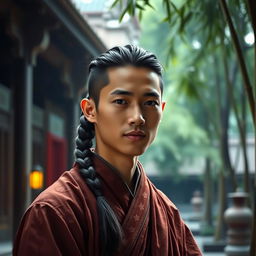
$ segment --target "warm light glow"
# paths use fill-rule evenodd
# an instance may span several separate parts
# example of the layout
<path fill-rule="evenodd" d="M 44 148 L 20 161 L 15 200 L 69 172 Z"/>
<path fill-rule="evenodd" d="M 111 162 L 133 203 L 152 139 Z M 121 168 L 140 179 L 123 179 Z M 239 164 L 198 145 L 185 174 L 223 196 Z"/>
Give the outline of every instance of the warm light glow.
<path fill-rule="evenodd" d="M 43 172 L 36 170 L 35 170 L 30 173 L 30 187 L 33 189 L 41 189 L 43 186 Z"/>

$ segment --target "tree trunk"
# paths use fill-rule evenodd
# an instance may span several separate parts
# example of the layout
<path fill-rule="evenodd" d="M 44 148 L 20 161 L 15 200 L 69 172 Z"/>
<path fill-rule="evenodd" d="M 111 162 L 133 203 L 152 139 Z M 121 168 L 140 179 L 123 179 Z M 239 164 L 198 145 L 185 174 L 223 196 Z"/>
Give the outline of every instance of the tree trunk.
<path fill-rule="evenodd" d="M 206 228 L 210 227 L 211 229 L 212 225 L 212 187 L 211 170 L 211 166 L 210 159 L 208 156 L 205 160 L 205 165 L 204 184 L 204 218 L 203 223 Z"/>
<path fill-rule="evenodd" d="M 239 115 L 238 110 L 233 91 L 232 85 L 235 85 L 237 70 L 237 65 L 235 64 L 233 68 L 231 76 L 229 75 L 230 73 L 228 68 L 228 64 L 227 57 L 224 51 L 223 52 L 223 59 L 225 74 L 226 85 L 228 93 L 234 112 L 236 120 L 239 133 L 241 148 L 242 146 L 242 151 L 244 162 L 244 172 L 243 177 L 244 191 L 250 194 L 249 175 L 249 170 L 247 153 L 246 136 L 246 107 L 245 103 L 243 89 L 242 92 L 241 96 L 242 112 L 242 118 L 239 117 Z M 250 204 L 250 197 L 248 200 L 248 204 Z M 224 43 L 223 45 L 223 51 L 224 49 Z"/>
<path fill-rule="evenodd" d="M 250 256 L 256 256 L 256 212 L 256 171 L 255 169 L 254 180 L 254 185 L 252 191 L 253 191 L 252 195 L 253 209 L 253 226 L 251 242 L 251 247 Z M 254 34 L 254 38 L 256 39 L 256 14 L 255 12 L 256 8 L 256 4 L 255 0 L 249 0 L 249 8 L 252 21 Z M 254 95 L 256 98 L 256 43 L 254 43 Z M 256 132 L 254 138 L 255 144 L 256 142 Z M 256 157 L 256 150 L 255 152 L 255 159 Z"/>
<path fill-rule="evenodd" d="M 254 179 L 254 183 L 252 191 L 253 191 L 252 195 L 253 209 L 253 226 L 251 242 L 251 247 L 250 256 L 256 256 L 256 212 L 256 171 L 255 169 Z M 256 15 L 255 11 L 256 7 L 256 2 L 253 0 L 249 0 L 248 2 L 251 18 L 253 26 L 254 36 L 255 40 L 256 38 Z M 256 43 L 254 43 L 254 95 L 256 98 Z M 254 140 L 256 144 L 256 132 L 255 134 Z M 256 150 L 255 152 L 255 159 L 256 157 Z"/>
<path fill-rule="evenodd" d="M 220 84 L 221 84 L 219 73 L 219 72 L 216 68 L 216 97 L 217 101 L 216 108 L 217 108 L 216 112 L 219 117 L 216 117 L 219 119 L 220 127 L 219 144 L 220 154 L 223 165 L 223 166 L 229 173 L 231 180 L 232 191 L 236 191 L 237 184 L 234 170 L 231 163 L 230 158 L 229 152 L 228 133 L 229 124 L 230 106 L 230 102 L 227 90 L 221 90 Z M 215 57 L 215 64 L 214 62 L 215 67 L 218 67 L 218 63 Z M 224 99 L 222 99 L 222 98 L 224 94 Z"/>
<path fill-rule="evenodd" d="M 243 181 L 244 185 L 244 191 L 248 193 L 249 194 L 248 205 L 251 206 L 251 196 L 250 191 L 251 193 L 250 182 L 250 177 L 248 160 L 247 151 L 247 147 L 246 136 L 247 132 L 246 125 L 246 103 L 244 100 L 244 93 L 243 91 L 241 95 L 242 113 L 242 122 L 241 120 L 242 131 L 243 131 L 240 136 L 241 137 L 240 141 L 241 139 L 242 150 L 244 162 L 244 177 Z"/>
<path fill-rule="evenodd" d="M 224 170 L 222 169 L 219 170 L 218 179 L 218 202 L 219 208 L 218 210 L 217 223 L 214 238 L 215 241 L 219 241 L 224 239 L 225 233 L 224 210 L 225 212 L 226 206 L 226 201 L 227 203 L 226 196 L 226 188 L 225 181 Z"/>
<path fill-rule="evenodd" d="M 248 6 L 249 14 L 251 19 L 252 27 L 254 35 L 255 41 L 256 39 L 256 7 L 256 1 L 254 0 L 248 0 L 246 2 Z M 254 99 L 256 96 L 256 43 L 254 43 L 254 87 L 253 85 L 254 91 Z M 255 105 L 254 106 L 255 108 Z M 255 174 L 256 176 L 256 173 Z"/>
<path fill-rule="evenodd" d="M 228 123 L 229 109 L 228 102 L 226 108 L 227 109 L 223 109 L 223 117 L 224 119 L 222 125 L 223 125 L 222 129 L 221 142 L 221 154 L 222 160 L 224 164 L 225 169 L 227 170 L 230 176 L 231 182 L 231 188 L 233 192 L 236 191 L 237 187 L 235 172 L 232 166 L 230 158 L 229 149 L 228 127 Z"/>
<path fill-rule="evenodd" d="M 219 151 L 220 157 L 222 161 L 222 169 L 219 174 L 219 192 L 218 201 L 219 205 L 218 214 L 217 224 L 215 232 L 215 239 L 216 241 L 224 239 L 225 232 L 224 212 L 226 208 L 226 189 L 225 176 L 224 174 L 226 170 L 230 176 L 232 190 L 235 191 L 237 187 L 235 174 L 231 164 L 229 154 L 228 133 L 230 108 L 230 104 L 227 91 L 226 90 L 222 91 L 220 86 L 221 84 L 219 73 L 219 69 L 218 71 L 216 67 L 216 91 L 217 95 L 216 96 L 217 102 L 216 106 L 217 110 L 218 118 L 220 125 L 219 147 Z M 214 63 L 215 67 L 219 66 L 216 58 Z M 222 98 L 224 94 L 224 98 Z"/>

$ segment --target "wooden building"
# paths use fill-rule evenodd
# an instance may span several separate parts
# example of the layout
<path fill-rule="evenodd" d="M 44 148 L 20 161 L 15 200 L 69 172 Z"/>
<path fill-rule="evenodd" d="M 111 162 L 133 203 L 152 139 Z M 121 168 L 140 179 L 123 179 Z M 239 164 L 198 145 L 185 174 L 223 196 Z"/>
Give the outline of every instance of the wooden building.
<path fill-rule="evenodd" d="M 111 7 L 113 1 L 99 0 L 71 0 L 79 10 L 82 15 L 87 19 L 89 23 L 95 30 L 97 34 L 104 42 L 108 49 L 118 45 L 122 46 L 128 44 L 138 44 L 141 32 L 138 15 L 132 16 L 125 14 L 121 22 L 119 20 L 121 14 L 123 10 L 123 5 L 119 3 L 113 7 Z"/>
<path fill-rule="evenodd" d="M 32 199 L 32 193 L 29 184 L 29 175 L 34 168 L 42 168 L 44 175 L 44 188 L 49 185 L 65 170 L 71 168 L 73 161 L 74 138 L 79 116 L 79 101 L 86 84 L 88 63 L 95 56 L 106 50 L 104 45 L 96 35 L 92 29 L 69 0 L 0 0 L 0 7 L 0 154 L 0 242 L 13 239 L 22 215 Z"/>

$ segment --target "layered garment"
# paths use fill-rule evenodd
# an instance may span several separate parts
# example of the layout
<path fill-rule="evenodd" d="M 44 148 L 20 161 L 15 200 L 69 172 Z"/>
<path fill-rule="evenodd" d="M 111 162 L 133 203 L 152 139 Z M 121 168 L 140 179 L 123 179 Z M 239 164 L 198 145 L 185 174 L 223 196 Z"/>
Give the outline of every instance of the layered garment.
<path fill-rule="evenodd" d="M 119 220 L 122 227 L 124 236 L 120 248 L 114 255 L 131 255 L 135 256 L 139 255 L 166 256 L 192 256 L 202 255 L 196 244 L 190 231 L 182 220 L 177 209 L 174 205 L 163 193 L 156 189 L 147 177 L 140 163 L 138 162 L 134 193 L 132 192 L 119 175 L 115 168 L 98 156 L 94 154 L 93 159 L 94 165 L 101 182 L 104 195 L 114 211 Z M 95 197 L 80 175 L 78 165 L 66 172 L 52 185 L 39 195 L 26 212 L 23 218 L 17 234 L 14 246 L 14 255 L 78 255 L 101 255 L 99 225 L 96 202 Z"/>

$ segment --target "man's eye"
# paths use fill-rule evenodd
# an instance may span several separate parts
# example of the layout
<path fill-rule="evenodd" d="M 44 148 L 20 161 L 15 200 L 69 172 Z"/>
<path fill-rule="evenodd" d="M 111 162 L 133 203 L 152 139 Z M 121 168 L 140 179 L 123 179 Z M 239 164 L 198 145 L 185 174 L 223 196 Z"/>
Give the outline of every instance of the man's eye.
<path fill-rule="evenodd" d="M 145 105 L 153 106 L 157 106 L 160 104 L 156 101 L 152 100 L 148 101 L 147 102 L 146 100 Z"/>
<path fill-rule="evenodd" d="M 124 105 L 127 104 L 127 101 L 126 101 L 122 99 L 117 99 L 112 102 L 120 105 Z"/>

